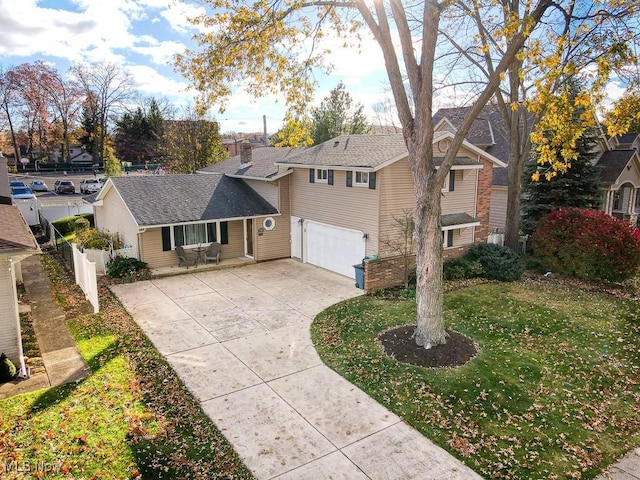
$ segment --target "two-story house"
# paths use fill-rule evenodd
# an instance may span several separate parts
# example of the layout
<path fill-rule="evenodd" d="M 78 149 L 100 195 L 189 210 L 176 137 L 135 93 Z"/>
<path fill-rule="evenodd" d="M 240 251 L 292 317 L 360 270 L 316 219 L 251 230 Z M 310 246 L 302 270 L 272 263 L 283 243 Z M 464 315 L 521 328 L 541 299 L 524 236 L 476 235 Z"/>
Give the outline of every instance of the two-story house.
<path fill-rule="evenodd" d="M 345 135 L 308 149 L 244 148 L 241 154 L 201 170 L 199 175 L 140 177 L 125 177 L 110 179 L 98 195 L 94 208 L 96 224 L 101 230 L 119 232 L 122 241 L 138 248 L 140 258 L 154 268 L 178 264 L 173 251 L 178 244 L 188 248 L 216 241 L 222 244 L 222 259 L 244 255 L 257 261 L 292 257 L 354 278 L 353 264 L 361 263 L 364 257 L 378 258 L 377 268 L 384 269 L 386 259 L 395 256 L 387 240 L 397 234 L 397 219 L 411 213 L 414 206 L 414 189 L 404 140 L 401 134 L 384 135 Z M 446 256 L 458 255 L 473 243 L 487 241 L 493 169 L 505 164 L 466 141 L 458 154 L 442 192 L 442 228 Z M 439 132 L 434 139 L 434 153 L 442 159 L 450 144 L 453 133 Z M 367 288 L 377 288 L 382 285 L 372 284 Z"/>

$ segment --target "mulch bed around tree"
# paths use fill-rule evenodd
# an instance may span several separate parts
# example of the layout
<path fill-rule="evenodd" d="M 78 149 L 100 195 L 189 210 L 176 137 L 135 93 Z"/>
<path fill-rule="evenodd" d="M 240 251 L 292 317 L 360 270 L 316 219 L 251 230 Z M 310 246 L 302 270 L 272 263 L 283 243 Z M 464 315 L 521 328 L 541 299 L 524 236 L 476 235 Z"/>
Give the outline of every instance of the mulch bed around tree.
<path fill-rule="evenodd" d="M 428 349 L 418 346 L 412 336 L 415 330 L 415 325 L 406 325 L 393 328 L 380 333 L 377 338 L 385 353 L 398 361 L 426 367 L 451 367 L 463 365 L 476 355 L 478 348 L 476 343 L 470 338 L 457 332 L 447 329 L 448 336 L 446 344 L 433 347 Z"/>

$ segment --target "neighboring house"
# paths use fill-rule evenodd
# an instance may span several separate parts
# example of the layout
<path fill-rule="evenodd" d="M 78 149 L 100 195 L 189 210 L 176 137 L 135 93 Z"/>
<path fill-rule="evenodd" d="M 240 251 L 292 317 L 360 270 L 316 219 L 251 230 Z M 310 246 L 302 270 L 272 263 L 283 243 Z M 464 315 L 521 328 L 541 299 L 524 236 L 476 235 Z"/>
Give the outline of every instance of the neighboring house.
<path fill-rule="evenodd" d="M 631 133 L 618 137 L 611 137 L 600 143 L 598 149 L 602 153 L 597 159 L 597 165 L 601 166 L 602 186 L 602 210 L 610 215 L 627 221 L 633 225 L 637 224 L 640 207 L 640 168 L 638 152 L 640 148 L 640 133 Z M 506 217 L 508 186 L 509 138 L 502 117 L 496 107 L 488 104 L 474 122 L 467 138 L 469 142 L 502 161 L 508 167 L 495 169 L 492 186 L 491 201 L 490 227 L 492 231 L 503 232 L 506 224 Z M 471 108 L 469 107 L 439 109 L 434 116 L 435 131 L 456 131 Z M 528 132 L 532 125 L 530 121 Z"/>
<path fill-rule="evenodd" d="M 638 216 L 640 212 L 640 134 L 634 133 L 616 137 L 609 138 L 607 144 L 612 149 L 604 149 L 596 164 L 602 167 L 601 177 L 602 181 L 603 195 L 602 210 L 610 215 L 634 225 L 638 225 Z"/>
<path fill-rule="evenodd" d="M 227 176 L 185 175 L 160 175 L 156 176 L 138 176 L 110 177 L 93 202 L 95 225 L 100 230 L 116 234 L 123 243 L 137 249 L 139 258 L 153 268 L 177 265 L 178 260 L 174 250 L 176 245 L 191 247 L 218 241 L 222 246 L 222 258 L 245 256 L 255 258 L 256 252 L 254 243 L 257 223 L 264 218 L 279 215 L 278 210 L 241 180 Z"/>
<path fill-rule="evenodd" d="M 415 204 L 414 188 L 405 144 L 402 134 L 384 135 L 343 135 L 315 147 L 296 149 L 263 147 L 252 149 L 247 142 L 239 155 L 212 165 L 193 175 L 111 178 L 97 196 L 94 205 L 96 224 L 99 229 L 119 233 L 122 242 L 139 247 L 139 258 L 154 268 L 178 264 L 173 249 L 180 243 L 191 246 L 212 241 L 222 241 L 222 258 L 248 256 L 258 261 L 292 257 L 354 278 L 354 265 L 360 263 L 365 256 L 380 258 L 379 266 L 384 264 L 383 259 L 399 255 L 389 244 L 399 234 L 396 219 L 411 213 Z M 460 255 L 470 244 L 487 241 L 493 169 L 505 165 L 479 148 L 465 142 L 455 161 L 442 193 L 442 227 L 446 257 Z M 450 132 L 439 132 L 434 139 L 435 156 L 443 158 L 453 136 Z M 368 289 L 384 282 L 388 272 L 378 272 L 378 279 L 371 272 Z"/>
<path fill-rule="evenodd" d="M 20 263 L 24 258 L 39 252 L 39 247 L 30 229 L 27 225 L 18 207 L 12 203 L 10 195 L 6 159 L 0 154 L 0 225 L 3 225 L 0 229 L 0 353 L 4 353 L 24 375 L 25 369 L 21 339 L 16 282 L 22 278 Z"/>
<path fill-rule="evenodd" d="M 71 145 L 69 148 L 69 162 L 76 164 L 93 164 L 93 159 L 92 155 L 87 152 L 84 146 L 80 145 Z M 52 162 L 66 162 L 66 158 L 61 158 L 60 151 L 58 147 L 52 147 L 50 156 Z"/>

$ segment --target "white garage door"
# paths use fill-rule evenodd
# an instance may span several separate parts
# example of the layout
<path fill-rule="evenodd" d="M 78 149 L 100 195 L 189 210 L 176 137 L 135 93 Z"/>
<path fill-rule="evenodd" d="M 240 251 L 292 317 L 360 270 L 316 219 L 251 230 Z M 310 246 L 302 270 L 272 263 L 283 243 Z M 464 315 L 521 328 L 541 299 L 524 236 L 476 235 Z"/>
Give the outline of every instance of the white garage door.
<path fill-rule="evenodd" d="M 305 220 L 305 244 L 306 248 L 304 261 L 355 279 L 354 265 L 361 262 L 365 254 L 365 242 L 362 231 L 351 230 L 333 226 Z"/>

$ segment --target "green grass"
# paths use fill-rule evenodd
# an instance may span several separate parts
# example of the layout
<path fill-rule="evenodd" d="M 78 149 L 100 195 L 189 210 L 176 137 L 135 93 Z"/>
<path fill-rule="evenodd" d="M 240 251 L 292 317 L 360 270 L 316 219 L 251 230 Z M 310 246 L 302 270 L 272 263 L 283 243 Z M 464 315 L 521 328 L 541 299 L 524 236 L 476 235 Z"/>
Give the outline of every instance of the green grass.
<path fill-rule="evenodd" d="M 108 289 L 103 286 L 100 293 L 101 312 L 97 314 L 82 314 L 86 307 L 83 296 L 50 257 L 43 256 L 43 265 L 51 280 L 54 297 L 62 299 L 69 327 L 81 353 L 93 373 L 83 381 L 43 390 L 0 401 L 0 478 L 55 478 L 116 479 L 139 478 L 149 479 L 196 478 L 251 478 L 251 474 L 238 458 L 234 450 L 202 411 L 199 405 Z M 31 468 L 30 472 L 16 471 L 16 467 Z"/>
<path fill-rule="evenodd" d="M 479 347 L 478 355 L 463 367 L 445 369 L 429 369 L 400 363 L 384 355 L 375 340 L 377 334 L 391 326 L 415 323 L 415 302 L 363 297 L 338 304 L 322 312 L 312 324 L 312 337 L 323 361 L 485 477 L 519 479 L 592 478 L 640 441 L 640 315 L 637 303 L 602 293 L 590 293 L 558 284 L 527 280 L 508 284 L 485 283 L 445 294 L 446 325 L 477 340 Z M 605 344 L 609 355 L 602 357 Z"/>

